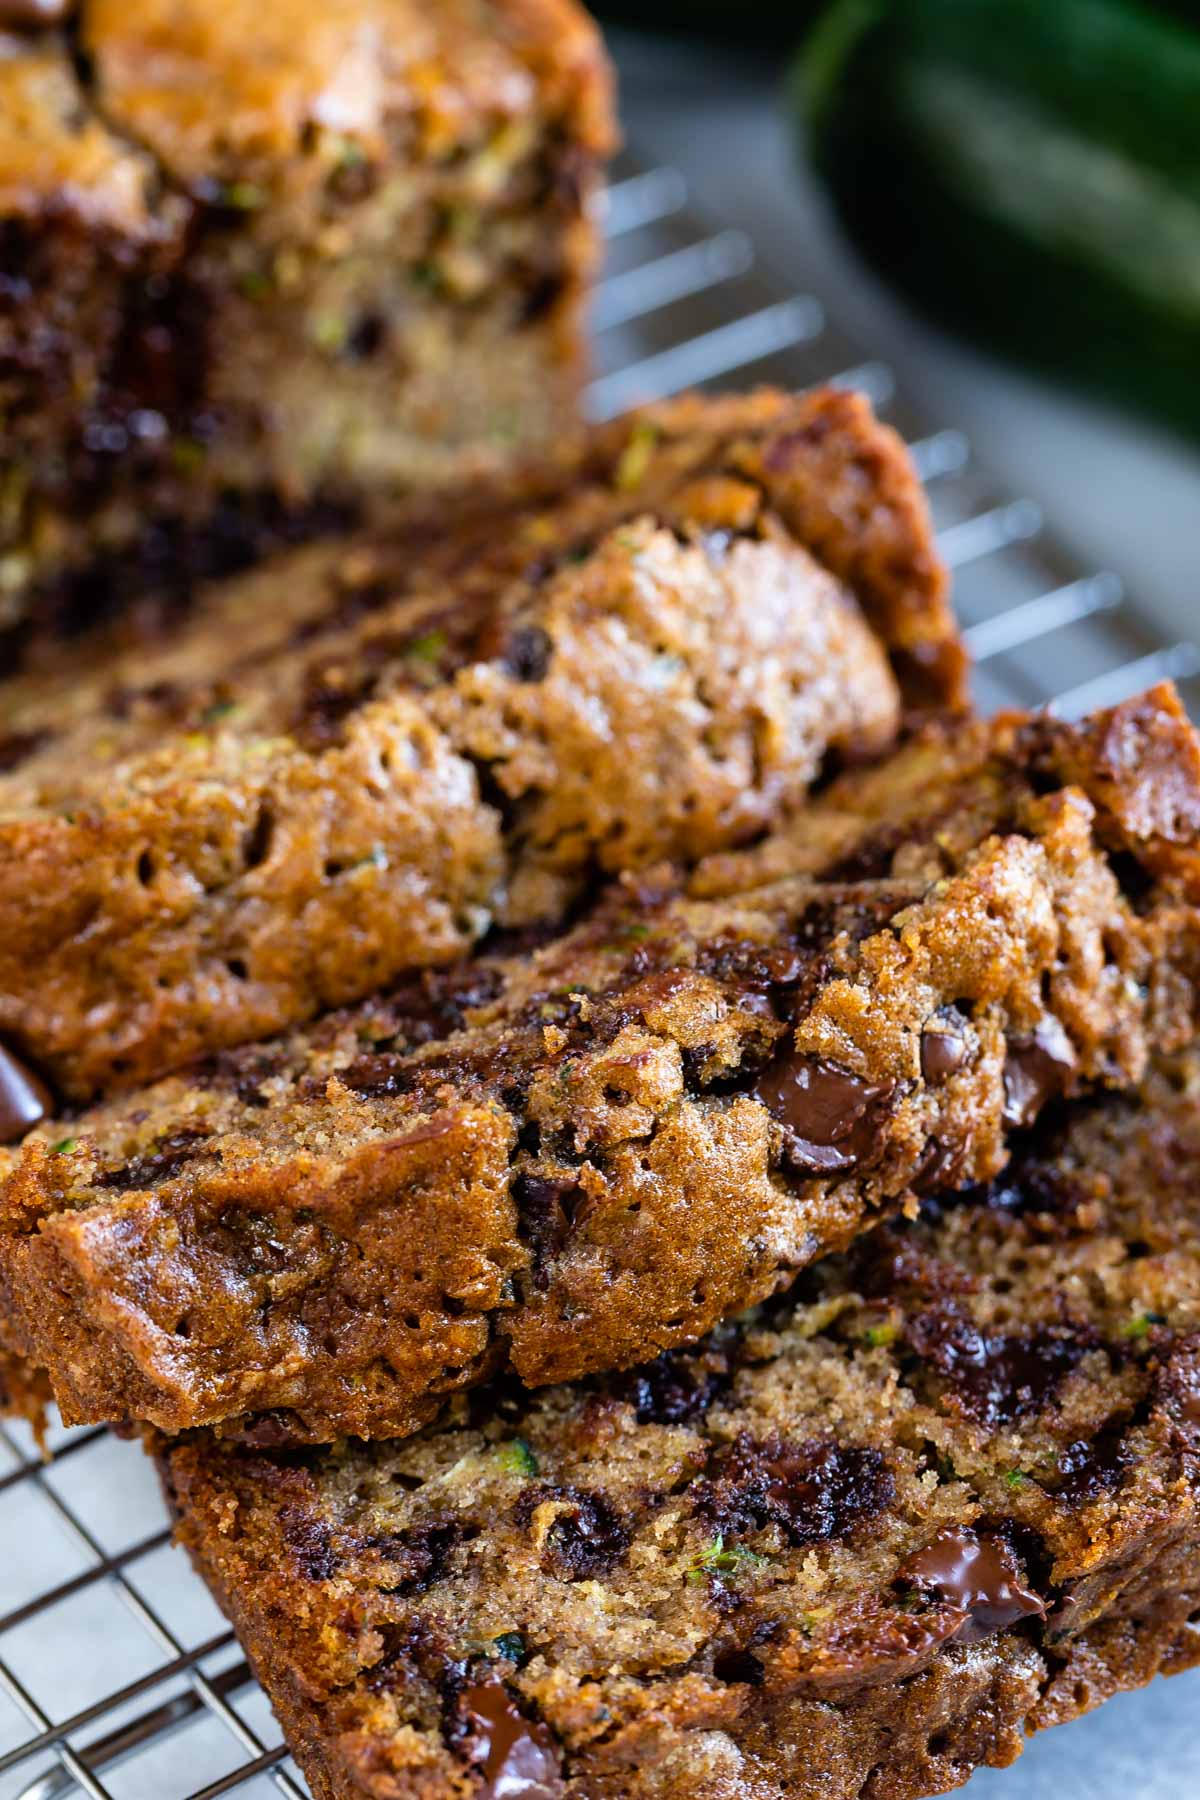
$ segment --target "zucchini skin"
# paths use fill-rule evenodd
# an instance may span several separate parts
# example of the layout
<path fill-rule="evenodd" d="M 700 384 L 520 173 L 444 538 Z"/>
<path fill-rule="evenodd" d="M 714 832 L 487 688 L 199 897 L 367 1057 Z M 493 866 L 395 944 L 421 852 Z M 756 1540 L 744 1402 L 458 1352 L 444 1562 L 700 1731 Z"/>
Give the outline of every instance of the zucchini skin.
<path fill-rule="evenodd" d="M 814 27 L 795 68 L 795 106 L 813 159 L 849 232 L 881 272 L 942 321 L 1021 359 L 1132 402 L 1189 433 L 1200 435 L 1200 5 L 1190 25 L 1184 10 L 1124 0 L 836 0 Z"/>

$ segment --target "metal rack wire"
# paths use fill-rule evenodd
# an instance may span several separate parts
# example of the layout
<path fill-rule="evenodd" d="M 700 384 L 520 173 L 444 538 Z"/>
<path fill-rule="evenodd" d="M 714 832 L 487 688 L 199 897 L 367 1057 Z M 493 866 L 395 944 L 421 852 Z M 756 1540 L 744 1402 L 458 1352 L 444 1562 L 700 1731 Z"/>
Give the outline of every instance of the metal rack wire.
<path fill-rule="evenodd" d="M 245 1800 L 302 1799 L 307 1792 L 232 1635 L 171 1539 L 148 1461 L 104 1430 L 52 1431 L 53 1461 L 44 1463 L 23 1426 L 0 1427 L 0 1800 L 48 1800 L 83 1794 L 94 1800 L 211 1800 L 235 1792 Z M 828 379 L 864 388 L 909 441 L 931 496 L 942 552 L 956 572 L 958 604 L 978 666 L 977 693 L 982 706 L 1052 704 L 1069 716 L 1112 701 L 1166 675 L 1179 681 L 1194 711 L 1200 709 L 1200 646 L 1158 639 L 1113 571 L 1080 568 L 1056 540 L 1035 497 L 1003 494 L 977 466 L 964 434 L 925 420 L 898 390 L 893 373 L 841 332 L 825 295 L 784 295 L 758 270 L 751 244 L 736 230 L 707 230 L 690 211 L 684 179 L 670 167 L 627 171 L 611 189 L 604 212 L 610 259 L 596 311 L 598 372 L 587 397 L 594 417 L 610 417 L 634 402 L 698 385 L 777 381 L 794 387 Z"/>

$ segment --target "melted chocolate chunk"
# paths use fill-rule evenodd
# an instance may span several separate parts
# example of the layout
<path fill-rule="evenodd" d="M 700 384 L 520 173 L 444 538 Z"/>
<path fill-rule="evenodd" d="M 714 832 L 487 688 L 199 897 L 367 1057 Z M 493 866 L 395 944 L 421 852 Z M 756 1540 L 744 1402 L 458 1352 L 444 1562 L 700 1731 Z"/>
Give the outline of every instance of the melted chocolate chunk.
<path fill-rule="evenodd" d="M 205 1141 L 207 1132 L 194 1128 L 185 1128 L 160 1141 L 153 1152 L 136 1158 L 116 1169 L 103 1172 L 94 1179 L 97 1187 L 126 1191 L 149 1187 L 173 1178 L 196 1155 L 197 1145 Z"/>
<path fill-rule="evenodd" d="M 883 829 L 862 839 L 849 850 L 824 867 L 819 877 L 823 881 L 860 882 L 884 879 L 890 876 L 897 851 L 910 837 L 909 830 L 892 828 Z"/>
<path fill-rule="evenodd" d="M 701 1365 L 681 1352 L 667 1350 L 651 1362 L 617 1377 L 608 1383 L 611 1393 L 635 1407 L 638 1424 L 678 1425 L 703 1415 L 729 1384 L 730 1376 L 727 1367 L 715 1369 Z"/>
<path fill-rule="evenodd" d="M 1094 1438 L 1073 1442 L 1059 1455 L 1058 1468 L 1063 1479 L 1057 1491 L 1059 1501 L 1071 1505 L 1087 1503 L 1118 1487 L 1134 1457 L 1126 1442 L 1126 1421 L 1103 1428 Z"/>
<path fill-rule="evenodd" d="M 1048 1017 L 1039 1024 L 1032 1037 L 1010 1043 L 1004 1072 L 1005 1100 L 1004 1121 L 1011 1126 L 1027 1126 L 1033 1123 L 1046 1103 L 1067 1091 L 1076 1067 L 1075 1052 L 1066 1033 L 1056 1019 Z"/>
<path fill-rule="evenodd" d="M 787 943 L 765 945 L 753 939 L 722 936 L 697 945 L 695 964 L 697 972 L 708 975 L 723 984 L 768 993 L 773 989 L 791 987 L 800 980 L 810 960 L 809 954 L 796 945 Z"/>
<path fill-rule="evenodd" d="M 11 733 L 0 737 L 0 775 L 12 772 L 50 741 L 52 734 L 47 728 L 34 731 Z"/>
<path fill-rule="evenodd" d="M 958 1150 L 931 1138 L 911 1178 L 911 1186 L 914 1192 L 921 1197 L 954 1189 L 960 1177 L 961 1156 Z"/>
<path fill-rule="evenodd" d="M 1045 1617 L 1046 1601 L 1021 1583 L 1009 1548 L 996 1538 L 981 1537 L 969 1527 L 953 1526 L 945 1529 L 927 1546 L 910 1559 L 901 1572 L 900 1579 L 933 1595 L 964 1613 L 963 1623 L 953 1635 L 961 1643 L 975 1643 L 1030 1616 Z"/>
<path fill-rule="evenodd" d="M 14 1056 L 12 1052 L 0 1045 L 0 1144 L 16 1143 L 32 1128 L 53 1113 L 53 1100 L 48 1088 L 34 1072 Z"/>
<path fill-rule="evenodd" d="M 967 1059 L 968 1047 L 961 1033 L 934 1024 L 925 1028 L 921 1036 L 920 1055 L 922 1077 L 929 1087 L 939 1087 L 963 1067 Z"/>
<path fill-rule="evenodd" d="M 352 675 L 337 667 L 309 669 L 293 723 L 294 734 L 310 752 L 318 755 L 343 743 L 345 722 L 370 699 L 376 684 L 376 676 L 359 672 Z"/>
<path fill-rule="evenodd" d="M 1042 1163 L 1031 1157 L 1016 1158 L 990 1185 L 978 1192 L 978 1197 L 989 1209 L 1022 1218 L 1035 1215 L 1068 1220 L 1079 1206 L 1093 1196 L 1093 1188 L 1077 1176 L 1050 1163 Z"/>
<path fill-rule="evenodd" d="M 364 1540 L 365 1545 L 399 1566 L 399 1580 L 380 1591 L 405 1597 L 424 1592 L 445 1576 L 452 1550 L 475 1534 L 455 1518 L 444 1518 L 415 1525 L 394 1533 L 377 1533 Z"/>
<path fill-rule="evenodd" d="M 1094 1344 L 1094 1334 L 1080 1330 L 1067 1334 L 1043 1325 L 1026 1332 L 988 1334 L 981 1330 L 959 1304 L 950 1302 L 909 1319 L 905 1337 L 910 1348 L 943 1378 L 964 1412 L 984 1425 L 992 1427 L 1036 1414 L 1049 1403 L 1061 1383 Z"/>
<path fill-rule="evenodd" d="M 787 1134 L 786 1159 L 795 1171 L 806 1174 L 835 1173 L 853 1169 L 876 1158 L 882 1149 L 882 1115 L 894 1091 L 894 1083 L 873 1084 L 822 1059 L 788 1051 L 765 1069 L 750 1091 L 785 1128 Z"/>
<path fill-rule="evenodd" d="M 550 1502 L 561 1506 L 545 1539 L 542 1562 L 547 1571 L 566 1581 L 597 1578 L 607 1574 L 627 1551 L 631 1534 L 615 1508 L 600 1492 L 543 1483 L 528 1487 L 518 1503 L 515 1516 L 520 1526 L 528 1527 L 538 1507 Z"/>
<path fill-rule="evenodd" d="M 520 1712 L 505 1688 L 500 1683 L 488 1682 L 466 1688 L 459 1699 L 469 1734 L 463 1739 L 468 1760 L 480 1769 L 483 1784 L 476 1792 L 476 1800 L 559 1800 L 565 1789 L 549 1730 L 539 1722 L 531 1721 Z"/>
<path fill-rule="evenodd" d="M 514 630 L 507 646 L 505 661 L 507 667 L 516 680 L 525 683 L 534 683 L 542 680 L 546 674 L 553 651 L 553 642 L 542 628 L 534 626 L 523 626 Z"/>
<path fill-rule="evenodd" d="M 514 1196 L 522 1234 L 530 1250 L 533 1283 L 538 1292 L 545 1292 L 550 1284 L 550 1266 L 564 1248 L 574 1225 L 580 1217 L 589 1200 L 587 1192 L 574 1183 L 521 1175 L 516 1182 Z"/>
<path fill-rule="evenodd" d="M 715 1455 L 709 1476 L 694 1489 L 695 1506 L 718 1530 L 736 1537 L 776 1524 L 793 1545 L 843 1539 L 861 1522 L 883 1510 L 894 1498 L 895 1483 L 881 1453 L 873 1447 L 845 1446 L 831 1440 L 815 1439 L 797 1443 L 774 1436 L 762 1441 L 742 1432 L 731 1446 Z"/>
<path fill-rule="evenodd" d="M 464 1028 L 470 1012 L 495 1000 L 505 987 L 504 975 L 499 968 L 472 962 L 445 970 L 428 970 L 390 991 L 382 1008 L 380 1031 L 389 1035 L 375 1039 L 376 1050 L 400 1051 L 443 1039 Z"/>
<path fill-rule="evenodd" d="M 323 1582 L 333 1579 L 342 1563 L 334 1544 L 333 1532 L 326 1521 L 310 1517 L 302 1506 L 288 1506 L 281 1509 L 280 1522 L 283 1536 L 307 1579 L 314 1582 Z"/>

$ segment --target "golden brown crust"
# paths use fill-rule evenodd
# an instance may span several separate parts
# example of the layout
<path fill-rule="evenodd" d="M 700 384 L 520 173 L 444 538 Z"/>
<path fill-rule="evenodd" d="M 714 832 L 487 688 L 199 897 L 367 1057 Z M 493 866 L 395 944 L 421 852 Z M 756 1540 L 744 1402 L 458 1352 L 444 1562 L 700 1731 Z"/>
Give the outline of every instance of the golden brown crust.
<path fill-rule="evenodd" d="M 312 131 L 335 131 L 379 155 L 401 136 L 414 160 L 462 151 L 537 105 L 551 120 L 573 119 L 579 145 L 601 156 L 614 147 L 608 69 L 596 28 L 573 0 L 357 0 L 331 7 L 316 0 L 276 0 L 266 9 L 249 0 L 226 0 L 218 8 L 192 0 L 84 0 L 79 36 L 94 65 L 95 92 L 103 112 L 121 132 L 150 149 L 167 175 L 189 188 L 213 178 L 263 176 L 293 189 Z"/>
<path fill-rule="evenodd" d="M 1137 1082 L 1150 1047 L 1184 1043 L 1197 1030 L 1200 920 L 1179 866 L 1155 875 L 1157 833 L 1106 807 L 1107 773 L 1089 795 L 1085 745 L 1105 727 L 1015 720 L 945 729 L 898 753 L 888 769 L 844 776 L 807 814 L 833 869 L 722 900 L 698 900 L 647 880 L 617 886 L 576 929 L 532 954 L 486 957 L 416 982 L 271 1044 L 255 1046 L 32 1135 L 0 1197 L 0 1318 L 11 1341 L 48 1367 L 68 1418 L 144 1417 L 169 1430 L 211 1422 L 294 1437 L 398 1435 L 422 1423 L 446 1391 L 478 1382 L 506 1362 L 533 1384 L 619 1367 L 697 1337 L 923 1190 L 996 1176 L 1013 1133 L 1064 1094 Z M 884 786 L 907 829 L 881 846 L 873 804 Z M 856 781 L 868 796 L 857 846 L 846 835 Z M 842 876 L 863 857 L 867 879 Z"/>
<path fill-rule="evenodd" d="M 959 1786 L 977 1765 L 1011 1763 L 1028 1732 L 1072 1719 L 1120 1691 L 1200 1663 L 1200 1059 L 1194 1049 L 1151 1072 L 1140 1095 L 1078 1106 L 1029 1138 L 996 1184 L 937 1200 L 920 1221 L 887 1225 L 812 1270 L 790 1299 L 626 1376 L 531 1395 L 506 1384 L 454 1402 L 437 1424 L 408 1442 L 281 1453 L 220 1443 L 201 1433 L 156 1447 L 181 1538 L 237 1629 L 315 1792 L 325 1800 L 481 1800 L 489 1791 L 480 1716 L 504 1704 L 541 1757 L 537 1794 L 580 1800 L 906 1800 Z"/>
<path fill-rule="evenodd" d="M 0 934 L 0 1032 L 71 1097 L 152 1078 L 196 1055 L 265 1035 L 469 948 L 494 920 L 518 925 L 562 916 L 590 872 L 637 868 L 664 856 L 692 859 L 759 835 L 798 802 L 829 757 L 878 751 L 896 735 L 900 703 L 887 652 L 905 666 L 919 643 L 941 660 L 936 701 L 952 707 L 963 699 L 961 654 L 922 503 L 901 445 L 857 396 L 824 393 L 671 404 L 604 431 L 556 468 L 517 479 L 508 490 L 403 512 L 387 530 L 298 553 L 222 587 L 158 648 L 90 640 L 0 696 Z M 823 494 L 836 526 L 793 497 L 806 487 Z M 806 548 L 810 535 L 822 558 L 861 592 L 862 607 Z"/>
<path fill-rule="evenodd" d="M 33 606 L 53 621 L 128 600 L 129 586 L 181 588 L 207 569 L 234 566 L 260 544 L 401 486 L 470 478 L 574 429 L 586 361 L 582 309 L 599 251 L 593 197 L 614 136 L 609 72 L 598 31 L 574 0 L 360 0 L 330 8 L 286 0 L 275 4 L 86 0 L 66 32 L 0 33 L 0 224 L 4 225 L 6 289 L 0 309 L 0 458 L 3 462 L 1 634 Z"/>

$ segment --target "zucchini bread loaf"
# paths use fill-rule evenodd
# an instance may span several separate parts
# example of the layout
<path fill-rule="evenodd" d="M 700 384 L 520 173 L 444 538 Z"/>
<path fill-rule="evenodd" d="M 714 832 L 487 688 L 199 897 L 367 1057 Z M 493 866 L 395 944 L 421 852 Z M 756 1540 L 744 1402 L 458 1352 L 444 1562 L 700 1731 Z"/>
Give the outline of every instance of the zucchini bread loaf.
<path fill-rule="evenodd" d="M 865 1800 L 911 1800 L 960 1785 L 979 1764 L 1012 1762 L 1026 1732 L 1073 1718 L 1121 1690 L 1200 1662 L 1200 1060 L 1194 1052 L 1150 1074 L 1139 1096 L 1086 1103 L 1027 1134 L 998 1181 L 927 1204 L 920 1219 L 878 1227 L 850 1254 L 810 1269 L 786 1300 L 628 1374 L 531 1395 L 505 1383 L 454 1400 L 437 1426 L 406 1442 L 275 1453 L 198 1436 L 160 1445 L 161 1467 L 182 1539 L 236 1628 L 318 1800 Z"/>
<path fill-rule="evenodd" d="M 915 814 L 888 870 L 861 881 L 841 875 L 858 776 L 849 773 L 810 811 L 837 850 L 831 870 L 726 899 L 695 900 L 647 877 L 619 885 L 575 929 L 535 953 L 479 958 L 267 1044 L 247 1047 L 68 1121 L 43 1125 L 9 1161 L 0 1199 L 0 1339 L 47 1370 L 67 1420 L 146 1419 L 169 1431 L 206 1423 L 262 1441 L 403 1435 L 428 1420 L 445 1394 L 507 1367 L 533 1385 L 630 1365 L 697 1338 L 923 1191 L 995 1177 L 1012 1136 L 1064 1095 L 1140 1080 L 1150 1046 L 1182 1045 L 1200 1028 L 1200 753 L 1166 691 L 1077 728 L 1040 719 L 950 728 L 896 756 L 890 777 L 897 815 Z M 874 857 L 879 825 L 868 807 L 860 844 Z M 941 789 L 928 773 L 935 744 L 943 764 Z M 1157 765 L 1170 742 L 1171 777 Z"/>
<path fill-rule="evenodd" d="M 832 393 L 670 403 L 595 434 L 565 468 L 492 495 L 418 507 L 383 532 L 299 551 L 219 587 L 161 645 L 119 652 L 103 635 L 61 652 L 54 668 L 0 686 L 0 1037 L 70 1096 L 153 1078 L 197 1055 L 263 1036 L 468 950 L 497 921 L 514 926 L 559 919 L 592 874 L 703 854 L 755 838 L 796 804 L 831 758 L 875 753 L 894 739 L 905 705 L 957 706 L 963 698 L 963 660 L 920 492 L 900 442 L 857 396 Z"/>
<path fill-rule="evenodd" d="M 613 136 L 608 70 L 596 28 L 570 0 L 143 0 L 47 0 L 0 11 L 0 631 L 34 605 L 82 617 L 145 576 L 175 584 L 230 560 L 330 503 L 477 469 L 573 426 L 584 362 L 582 308 L 597 249 L 589 206 Z"/>

